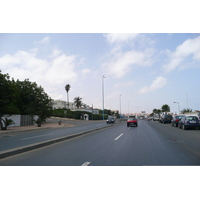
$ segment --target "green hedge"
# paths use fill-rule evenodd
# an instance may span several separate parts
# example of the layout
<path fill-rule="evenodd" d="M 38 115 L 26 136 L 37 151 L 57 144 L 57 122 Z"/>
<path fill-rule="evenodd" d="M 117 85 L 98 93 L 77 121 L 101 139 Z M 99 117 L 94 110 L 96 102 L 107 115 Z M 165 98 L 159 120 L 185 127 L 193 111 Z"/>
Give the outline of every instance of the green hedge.
<path fill-rule="evenodd" d="M 66 110 L 60 109 L 55 109 L 54 111 L 53 109 L 53 113 L 52 116 L 57 117 L 66 118 L 64 117 L 76 119 L 81 119 L 81 116 L 85 115 L 83 114 L 88 114 L 89 116 L 89 120 L 102 120 L 102 115 L 95 114 L 94 113 L 92 117 L 92 113 L 83 111 L 73 111 L 67 110 L 66 116 L 64 112 Z M 107 115 L 104 115 L 104 119 L 107 119 Z"/>

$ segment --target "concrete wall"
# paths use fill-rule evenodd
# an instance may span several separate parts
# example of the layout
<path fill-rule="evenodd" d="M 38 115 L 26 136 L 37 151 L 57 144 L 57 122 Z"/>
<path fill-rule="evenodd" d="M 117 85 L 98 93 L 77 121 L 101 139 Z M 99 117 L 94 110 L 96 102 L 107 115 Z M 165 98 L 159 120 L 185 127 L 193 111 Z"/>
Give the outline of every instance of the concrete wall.
<path fill-rule="evenodd" d="M 1 118 L 6 119 L 4 118 L 11 119 L 13 120 L 15 124 L 10 125 L 9 127 L 21 126 L 21 115 L 14 115 L 8 116 L 10 115 L 5 115 Z M 36 114 L 35 116 L 34 114 L 33 119 L 37 120 L 38 116 Z M 31 124 L 36 124 L 34 122 Z M 29 123 L 28 125 L 30 125 Z"/>
<path fill-rule="evenodd" d="M 20 126 L 21 124 L 21 115 L 14 115 L 8 116 L 10 115 L 5 115 L 2 117 L 5 121 L 5 118 L 10 119 L 12 119 L 13 120 L 15 124 L 10 125 L 9 127 Z"/>

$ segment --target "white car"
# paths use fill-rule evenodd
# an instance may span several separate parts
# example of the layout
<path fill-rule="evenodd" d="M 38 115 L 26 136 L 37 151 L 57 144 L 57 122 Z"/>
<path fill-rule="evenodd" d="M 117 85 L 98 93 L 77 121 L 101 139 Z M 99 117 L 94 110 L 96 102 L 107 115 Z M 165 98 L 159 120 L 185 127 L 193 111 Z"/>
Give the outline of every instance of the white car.
<path fill-rule="evenodd" d="M 159 121 L 159 117 L 158 116 L 154 116 L 156 117 L 153 117 L 153 121 Z"/>

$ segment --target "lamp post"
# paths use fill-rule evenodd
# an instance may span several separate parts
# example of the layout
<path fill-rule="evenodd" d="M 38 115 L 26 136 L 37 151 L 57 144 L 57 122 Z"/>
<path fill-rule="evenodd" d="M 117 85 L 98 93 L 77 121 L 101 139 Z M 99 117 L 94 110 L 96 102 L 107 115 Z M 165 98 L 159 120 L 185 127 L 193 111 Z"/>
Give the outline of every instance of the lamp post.
<path fill-rule="evenodd" d="M 173 102 L 178 104 L 178 111 L 180 115 L 180 106 L 179 102 Z"/>
<path fill-rule="evenodd" d="M 119 97 L 120 105 L 120 117 L 121 115 L 121 95 L 122 97 L 121 93 Z"/>
<path fill-rule="evenodd" d="M 128 102 L 128 117 L 129 115 L 129 100 Z"/>
<path fill-rule="evenodd" d="M 103 121 L 104 119 L 104 78 L 106 78 L 103 74 L 102 79 L 102 105 L 103 117 Z"/>

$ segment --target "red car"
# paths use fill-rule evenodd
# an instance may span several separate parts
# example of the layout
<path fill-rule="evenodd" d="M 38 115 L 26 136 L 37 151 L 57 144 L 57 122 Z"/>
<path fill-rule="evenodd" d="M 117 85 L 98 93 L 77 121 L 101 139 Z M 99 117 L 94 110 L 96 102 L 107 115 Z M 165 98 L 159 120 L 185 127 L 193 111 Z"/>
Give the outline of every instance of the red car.
<path fill-rule="evenodd" d="M 127 121 L 127 127 L 135 125 L 137 128 L 138 124 L 137 119 L 135 118 L 129 118 Z"/>

